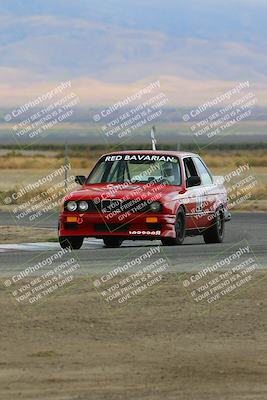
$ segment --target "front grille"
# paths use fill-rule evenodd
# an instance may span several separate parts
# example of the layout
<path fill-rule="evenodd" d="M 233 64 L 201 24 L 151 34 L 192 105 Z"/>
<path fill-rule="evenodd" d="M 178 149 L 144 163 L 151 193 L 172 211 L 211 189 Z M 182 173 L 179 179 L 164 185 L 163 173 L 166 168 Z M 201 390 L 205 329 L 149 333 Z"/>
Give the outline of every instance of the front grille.
<path fill-rule="evenodd" d="M 121 200 L 114 199 L 110 200 L 102 200 L 101 205 L 101 211 L 104 213 L 112 212 L 115 213 L 125 213 L 129 211 L 133 213 L 137 213 L 137 212 L 141 213 L 146 212 L 150 210 L 150 206 L 148 202 L 144 200 L 135 200 L 137 199 L 129 200 Z"/>
<path fill-rule="evenodd" d="M 105 199 L 100 202 L 96 203 L 92 200 L 85 200 L 88 204 L 88 210 L 84 212 L 86 213 L 125 213 L 129 211 L 132 213 L 142 213 L 150 211 L 150 201 L 137 199 L 128 200 L 112 199 Z M 65 212 L 69 210 L 66 209 L 67 201 L 64 205 Z M 79 212 L 79 208 L 75 211 Z"/>
<path fill-rule="evenodd" d="M 101 209 L 102 213 L 121 213 L 122 205 L 122 200 L 118 199 L 106 199 L 101 201 Z"/>
<path fill-rule="evenodd" d="M 122 212 L 126 212 L 128 211 L 132 212 L 141 213 L 150 211 L 150 205 L 148 201 L 142 200 L 137 200 L 133 199 L 135 200 L 124 200 L 122 203 Z"/>

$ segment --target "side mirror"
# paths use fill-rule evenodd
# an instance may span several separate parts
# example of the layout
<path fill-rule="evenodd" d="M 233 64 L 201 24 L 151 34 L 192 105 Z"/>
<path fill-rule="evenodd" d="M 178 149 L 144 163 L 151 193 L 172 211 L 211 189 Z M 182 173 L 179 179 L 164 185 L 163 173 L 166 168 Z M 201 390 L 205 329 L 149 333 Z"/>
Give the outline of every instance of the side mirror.
<path fill-rule="evenodd" d="M 192 176 L 188 178 L 186 182 L 186 186 L 188 187 L 192 187 L 197 186 L 201 184 L 201 180 L 199 176 Z"/>
<path fill-rule="evenodd" d="M 86 179 L 86 177 L 84 176 L 79 176 L 81 175 L 75 177 L 75 182 L 80 185 L 83 185 L 85 183 Z"/>

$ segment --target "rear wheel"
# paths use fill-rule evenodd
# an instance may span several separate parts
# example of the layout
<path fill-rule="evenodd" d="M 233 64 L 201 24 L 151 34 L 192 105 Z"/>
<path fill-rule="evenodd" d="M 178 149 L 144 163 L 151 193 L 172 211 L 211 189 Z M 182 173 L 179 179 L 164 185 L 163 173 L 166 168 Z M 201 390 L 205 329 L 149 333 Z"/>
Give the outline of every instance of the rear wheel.
<path fill-rule="evenodd" d="M 61 248 L 65 249 L 67 248 L 76 249 L 80 249 L 82 246 L 84 238 L 82 237 L 76 237 L 72 236 L 74 237 L 59 237 L 59 241 Z"/>
<path fill-rule="evenodd" d="M 107 238 L 103 238 L 104 245 L 107 247 L 112 248 L 116 248 L 120 247 L 123 241 L 123 240 L 113 237 L 105 237 Z"/>
<path fill-rule="evenodd" d="M 183 243 L 185 236 L 185 213 L 183 208 L 180 208 L 177 213 L 175 223 L 175 227 L 176 237 L 174 238 L 165 237 L 161 239 L 162 244 L 165 246 L 169 246 L 180 245 Z"/>
<path fill-rule="evenodd" d="M 213 225 L 205 231 L 203 235 L 205 243 L 207 244 L 214 243 L 219 243 L 223 242 L 225 227 L 225 223 L 224 214 L 223 210 L 216 211 L 216 215 L 213 222 Z"/>

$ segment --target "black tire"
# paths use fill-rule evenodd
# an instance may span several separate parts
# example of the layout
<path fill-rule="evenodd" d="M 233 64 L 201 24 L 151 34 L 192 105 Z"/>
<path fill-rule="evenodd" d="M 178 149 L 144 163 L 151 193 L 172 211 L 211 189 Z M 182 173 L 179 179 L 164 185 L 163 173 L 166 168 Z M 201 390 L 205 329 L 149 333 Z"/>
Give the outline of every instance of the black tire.
<path fill-rule="evenodd" d="M 175 223 L 175 227 L 176 237 L 174 238 L 165 237 L 161 239 L 162 244 L 165 246 L 169 246 L 182 245 L 183 242 L 185 237 L 185 213 L 183 208 L 179 208 L 178 212 L 177 213 Z"/>
<path fill-rule="evenodd" d="M 84 237 L 76 237 L 72 236 L 74 237 L 59 237 L 59 241 L 61 248 L 65 249 L 68 248 L 75 250 L 81 248 L 83 243 Z"/>
<path fill-rule="evenodd" d="M 218 210 L 216 213 L 212 226 L 206 230 L 205 231 L 203 235 L 204 240 L 206 244 L 217 243 L 222 243 L 224 238 L 225 224 L 224 214 L 223 210 Z"/>
<path fill-rule="evenodd" d="M 104 245 L 107 247 L 112 248 L 116 248 L 120 247 L 123 241 L 122 239 L 119 239 L 115 237 L 105 237 L 107 238 L 103 238 Z"/>

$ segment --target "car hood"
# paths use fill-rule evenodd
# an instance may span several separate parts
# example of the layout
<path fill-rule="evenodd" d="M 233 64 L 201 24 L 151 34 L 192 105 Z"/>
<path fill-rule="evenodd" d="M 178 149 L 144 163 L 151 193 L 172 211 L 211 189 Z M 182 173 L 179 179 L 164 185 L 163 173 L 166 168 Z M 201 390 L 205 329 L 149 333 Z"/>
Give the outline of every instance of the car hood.
<path fill-rule="evenodd" d="M 138 199 L 141 195 L 143 200 L 150 199 L 156 197 L 156 200 L 164 199 L 165 197 L 169 198 L 171 197 L 173 198 L 183 191 L 182 186 L 176 186 L 156 184 L 152 186 L 143 184 L 132 184 L 128 185 L 118 184 L 99 184 L 95 185 L 86 185 L 78 190 L 71 193 L 64 200 L 92 200 L 97 198 L 102 199 Z"/>

